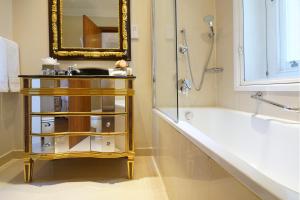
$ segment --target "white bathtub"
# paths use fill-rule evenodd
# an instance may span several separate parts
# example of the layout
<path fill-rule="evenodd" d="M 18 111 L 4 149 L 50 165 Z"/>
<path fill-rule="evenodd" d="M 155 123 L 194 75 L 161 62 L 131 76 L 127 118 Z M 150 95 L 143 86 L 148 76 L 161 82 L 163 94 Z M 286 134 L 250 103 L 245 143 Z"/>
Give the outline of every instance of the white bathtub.
<path fill-rule="evenodd" d="M 263 199 L 274 199 L 275 196 L 280 199 L 289 200 L 300 200 L 299 189 L 300 185 L 299 181 L 300 161 L 299 156 L 300 124 L 292 121 L 284 121 L 274 118 L 242 112 L 227 109 L 217 108 L 185 108 L 180 110 L 180 121 L 176 123 L 158 110 L 154 111 L 170 123 L 178 130 L 234 176 L 248 187 Z"/>

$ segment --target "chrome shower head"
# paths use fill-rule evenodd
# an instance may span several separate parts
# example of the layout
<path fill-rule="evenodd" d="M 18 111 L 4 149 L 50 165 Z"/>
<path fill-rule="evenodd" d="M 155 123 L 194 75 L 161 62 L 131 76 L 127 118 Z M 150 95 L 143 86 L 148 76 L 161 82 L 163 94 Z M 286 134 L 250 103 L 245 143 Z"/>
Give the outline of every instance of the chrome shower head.
<path fill-rule="evenodd" d="M 213 27 L 214 16 L 210 15 L 208 15 L 203 18 L 204 22 L 205 22 L 210 26 L 208 27 Z"/>
<path fill-rule="evenodd" d="M 208 15 L 203 18 L 204 22 L 208 24 L 209 26 L 210 31 L 209 36 L 211 38 L 213 38 L 215 34 L 214 29 L 213 23 L 214 19 L 214 16 L 210 15 Z"/>

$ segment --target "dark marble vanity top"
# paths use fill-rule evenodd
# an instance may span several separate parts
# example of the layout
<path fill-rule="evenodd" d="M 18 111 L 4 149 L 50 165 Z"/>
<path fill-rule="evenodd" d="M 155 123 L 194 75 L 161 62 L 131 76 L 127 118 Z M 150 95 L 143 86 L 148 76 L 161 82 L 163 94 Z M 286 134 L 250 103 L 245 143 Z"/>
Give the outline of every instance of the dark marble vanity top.
<path fill-rule="evenodd" d="M 24 78 L 37 78 L 35 79 L 44 78 L 48 78 L 46 79 L 53 78 L 64 78 L 68 79 L 75 78 L 73 79 L 84 78 L 94 78 L 111 79 L 134 79 L 137 77 L 135 76 L 118 76 L 100 75 L 71 75 L 73 76 L 65 75 L 20 75 L 17 77 Z"/>

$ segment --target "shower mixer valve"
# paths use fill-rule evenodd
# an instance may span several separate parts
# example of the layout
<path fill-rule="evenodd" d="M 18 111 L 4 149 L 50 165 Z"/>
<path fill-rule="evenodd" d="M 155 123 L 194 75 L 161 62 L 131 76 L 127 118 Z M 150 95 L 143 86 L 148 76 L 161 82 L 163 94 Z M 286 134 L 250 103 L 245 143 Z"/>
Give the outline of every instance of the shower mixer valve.
<path fill-rule="evenodd" d="M 184 79 L 180 79 L 178 82 L 179 91 L 184 94 L 187 95 L 190 90 L 192 89 L 192 85 L 191 81 L 185 78 Z"/>
<path fill-rule="evenodd" d="M 180 45 L 179 50 L 179 51 L 181 54 L 185 54 L 188 50 L 188 47 L 183 45 Z"/>

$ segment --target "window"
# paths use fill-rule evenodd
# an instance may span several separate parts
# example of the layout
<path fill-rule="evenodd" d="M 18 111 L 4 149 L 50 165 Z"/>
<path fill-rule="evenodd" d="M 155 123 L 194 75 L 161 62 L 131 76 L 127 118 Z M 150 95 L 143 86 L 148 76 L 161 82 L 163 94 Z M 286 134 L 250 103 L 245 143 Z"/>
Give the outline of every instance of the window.
<path fill-rule="evenodd" d="M 242 86 L 248 86 L 248 91 L 251 86 L 255 86 L 253 90 L 257 90 L 257 86 L 268 86 L 279 84 L 285 84 L 283 90 L 300 90 L 299 80 L 300 76 L 300 0 L 235 0 L 235 20 L 234 24 L 235 28 L 235 67 L 236 79 L 236 86 L 241 89 Z M 286 84 L 293 84 L 294 89 L 288 88 Z M 281 90 L 279 87 L 274 90 Z"/>
<path fill-rule="evenodd" d="M 281 0 L 279 6 L 279 10 L 280 18 L 279 22 L 280 30 L 281 56 L 281 67 L 280 72 L 299 72 L 300 66 L 300 42 L 295 41 L 299 41 L 300 33 L 300 0 Z"/>

